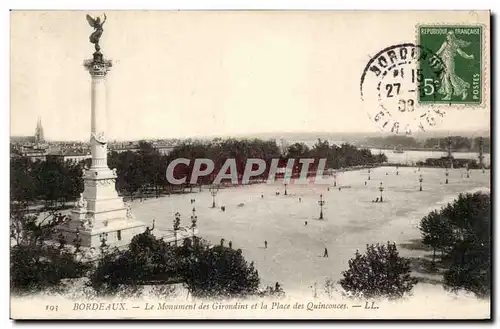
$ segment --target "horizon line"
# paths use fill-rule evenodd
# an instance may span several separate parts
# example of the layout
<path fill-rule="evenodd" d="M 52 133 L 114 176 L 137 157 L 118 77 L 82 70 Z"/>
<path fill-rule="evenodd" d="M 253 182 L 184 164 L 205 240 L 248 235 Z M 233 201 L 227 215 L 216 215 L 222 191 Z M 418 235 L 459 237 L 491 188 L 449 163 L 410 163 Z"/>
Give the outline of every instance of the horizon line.
<path fill-rule="evenodd" d="M 307 131 L 294 131 L 272 132 L 257 132 L 253 133 L 201 135 L 171 137 L 161 136 L 152 136 L 138 137 L 130 139 L 125 139 L 117 138 L 109 139 L 110 142 L 122 142 L 156 140 L 174 140 L 178 139 L 182 140 L 193 139 L 205 139 L 228 138 L 244 138 L 262 136 L 269 136 L 269 139 L 274 139 L 280 137 L 280 135 L 300 134 L 307 135 L 362 135 L 368 137 L 377 135 L 382 136 L 416 137 L 424 135 L 441 135 L 445 134 L 451 136 L 457 136 L 461 134 L 470 135 L 478 134 L 482 135 L 486 134 L 491 137 L 491 129 L 485 128 L 484 129 L 467 131 L 468 130 L 454 130 L 456 131 L 443 130 L 416 132 L 410 135 L 396 134 L 388 132 L 380 131 L 365 132 L 361 131 L 351 132 Z M 46 137 L 45 142 L 87 142 L 87 139 L 47 139 Z M 10 139 L 15 138 L 19 138 L 34 137 L 34 135 L 10 135 Z"/>

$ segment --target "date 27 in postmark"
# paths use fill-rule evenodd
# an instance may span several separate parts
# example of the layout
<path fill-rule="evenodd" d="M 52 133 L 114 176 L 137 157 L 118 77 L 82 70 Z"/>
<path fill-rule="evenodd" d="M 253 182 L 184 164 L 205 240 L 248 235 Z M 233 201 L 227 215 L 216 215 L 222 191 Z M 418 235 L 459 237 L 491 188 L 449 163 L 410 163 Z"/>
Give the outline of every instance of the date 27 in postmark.
<path fill-rule="evenodd" d="M 418 29 L 418 41 L 420 46 L 431 51 L 442 60 L 443 69 L 439 76 L 435 75 L 428 62 L 420 61 L 418 70 L 422 77 L 422 84 L 419 90 L 418 99 L 421 104 L 481 104 L 483 99 L 482 88 L 482 49 L 483 31 L 482 26 L 469 26 L 459 25 L 455 26 L 437 25 L 420 25 Z"/>

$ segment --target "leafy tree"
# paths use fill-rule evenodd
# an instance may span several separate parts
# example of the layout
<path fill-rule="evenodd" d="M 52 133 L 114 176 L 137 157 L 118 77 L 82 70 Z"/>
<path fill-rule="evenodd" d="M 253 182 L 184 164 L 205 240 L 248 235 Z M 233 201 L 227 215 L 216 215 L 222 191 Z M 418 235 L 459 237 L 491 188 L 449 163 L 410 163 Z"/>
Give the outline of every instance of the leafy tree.
<path fill-rule="evenodd" d="M 11 200 L 16 202 L 25 204 L 27 207 L 37 201 L 44 200 L 47 207 L 56 207 L 64 205 L 68 201 L 76 199 L 83 190 L 83 180 L 81 176 L 81 164 L 74 162 L 61 160 L 50 156 L 46 161 L 38 161 L 32 162 L 28 158 L 22 157 L 16 159 L 11 162 Z"/>
<path fill-rule="evenodd" d="M 162 285 L 174 282 L 184 282 L 190 292 L 195 296 L 226 296 L 240 296 L 250 294 L 257 294 L 259 281 L 258 274 L 253 265 L 246 262 L 243 257 L 240 250 L 236 251 L 232 249 L 219 246 L 211 248 L 208 243 L 196 237 L 192 240 L 186 239 L 181 247 L 170 246 L 164 241 L 153 236 L 150 232 L 146 231 L 145 233 L 135 236 L 127 250 L 123 251 L 116 250 L 106 255 L 99 260 L 97 266 L 91 276 L 91 285 L 101 294 L 116 294 L 125 286 L 136 288 L 143 285 Z M 278 285 L 274 291 L 275 295 L 280 295 L 283 291 Z"/>
<path fill-rule="evenodd" d="M 442 215 L 448 218 L 454 226 L 455 243 L 448 256 L 451 262 L 449 269 L 444 274 L 445 286 L 454 291 L 460 289 L 464 289 L 472 292 L 479 296 L 485 296 L 490 294 L 491 286 L 491 198 L 489 193 L 478 192 L 473 194 L 460 194 L 458 198 L 452 203 L 448 204 L 442 211 Z"/>
<path fill-rule="evenodd" d="M 21 158 L 23 157 L 11 160 L 10 173 L 10 195 L 11 201 L 15 201 L 21 203 L 25 203 L 27 207 L 32 202 L 36 200 L 37 194 L 37 183 L 35 169 L 36 164 L 31 162 L 28 158 Z"/>
<path fill-rule="evenodd" d="M 454 232 L 452 224 L 447 217 L 436 211 L 433 211 L 423 218 L 420 223 L 419 228 L 422 234 L 422 243 L 433 248 L 433 263 L 435 260 L 436 250 L 441 250 L 443 256 L 446 249 L 453 245 L 454 241 Z"/>
<path fill-rule="evenodd" d="M 254 266 L 253 262 L 249 264 L 243 257 L 241 249 L 236 250 L 222 246 L 216 246 L 212 248 L 203 249 L 198 253 L 193 256 L 188 265 L 185 284 L 193 296 L 214 298 L 219 297 L 241 297 L 247 295 L 252 295 L 258 293 L 259 279 L 258 273 Z"/>
<path fill-rule="evenodd" d="M 127 250 L 121 251 L 116 249 L 105 255 L 99 260 L 96 268 L 91 277 L 91 285 L 101 294 L 116 294 L 124 285 L 136 287 L 148 284 L 167 284 L 182 278 L 182 264 L 179 254 L 180 250 L 170 246 L 161 239 L 158 239 L 147 230 L 143 233 L 135 236 L 129 245 Z"/>
<path fill-rule="evenodd" d="M 43 213 L 39 211 L 30 214 L 28 209 L 17 203 L 11 203 L 10 216 L 10 232 L 11 244 L 14 246 L 25 246 L 32 247 L 43 244 L 43 242 L 52 238 L 56 232 L 55 228 L 68 220 L 68 218 L 55 210 L 51 210 Z"/>
<path fill-rule="evenodd" d="M 287 158 L 293 158 L 297 159 L 307 157 L 310 150 L 308 146 L 306 144 L 302 143 L 295 143 L 291 145 L 288 148 Z"/>
<path fill-rule="evenodd" d="M 450 254 L 451 264 L 449 268 L 444 274 L 444 286 L 453 291 L 457 291 L 460 289 L 471 291 L 479 297 L 486 297 L 490 295 L 491 291 L 491 257 L 490 246 L 485 244 L 479 244 L 473 239 L 467 239 L 457 244 L 452 250 Z"/>
<path fill-rule="evenodd" d="M 11 238 L 10 271 L 11 287 L 15 292 L 33 292 L 58 285 L 62 279 L 69 278 L 74 278 L 84 276 L 88 269 L 88 265 L 75 260 L 75 254 L 61 248 L 44 243 L 53 236 L 55 232 L 54 228 L 66 220 L 64 216 L 54 212 L 49 213 L 45 218 L 40 218 L 40 213 L 36 214 L 27 214 L 26 209 L 14 204 L 11 207 Z"/>
<path fill-rule="evenodd" d="M 341 287 L 349 294 L 356 297 L 371 298 L 377 297 L 400 298 L 411 291 L 417 280 L 410 276 L 410 260 L 399 256 L 395 243 L 388 242 L 387 245 L 367 245 L 367 250 L 365 254 L 361 254 L 357 250 L 354 258 L 349 261 L 349 269 L 342 272 L 344 278 L 340 280 Z"/>

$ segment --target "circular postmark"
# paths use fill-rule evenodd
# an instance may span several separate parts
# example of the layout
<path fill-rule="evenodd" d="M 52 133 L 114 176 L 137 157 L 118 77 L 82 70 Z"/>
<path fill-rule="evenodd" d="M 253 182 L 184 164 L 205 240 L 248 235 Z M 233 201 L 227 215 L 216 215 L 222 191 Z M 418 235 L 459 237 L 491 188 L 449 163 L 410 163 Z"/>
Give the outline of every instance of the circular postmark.
<path fill-rule="evenodd" d="M 441 58 L 428 49 L 424 47 L 410 43 L 404 43 L 390 46 L 382 50 L 372 57 L 365 67 L 361 77 L 360 86 L 361 98 L 369 116 L 383 131 L 389 131 L 396 134 L 404 133 L 408 135 L 415 131 L 423 131 L 438 124 L 445 114 L 443 110 L 428 104 L 419 104 L 419 95 L 437 95 L 434 91 L 438 89 L 441 82 L 441 76 L 445 66 Z"/>

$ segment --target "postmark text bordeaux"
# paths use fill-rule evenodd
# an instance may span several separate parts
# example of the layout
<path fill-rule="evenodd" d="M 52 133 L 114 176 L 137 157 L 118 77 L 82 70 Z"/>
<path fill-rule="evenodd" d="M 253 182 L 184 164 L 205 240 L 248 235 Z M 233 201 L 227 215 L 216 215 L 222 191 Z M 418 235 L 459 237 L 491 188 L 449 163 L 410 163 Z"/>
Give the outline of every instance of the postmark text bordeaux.
<path fill-rule="evenodd" d="M 428 48 L 410 43 L 404 43 L 387 47 L 375 54 L 366 65 L 362 74 L 360 84 L 361 98 L 370 118 L 383 130 L 398 134 L 399 133 L 410 134 L 414 131 L 424 131 L 429 127 L 435 126 L 445 114 L 443 110 L 430 106 L 419 106 L 419 94 L 426 93 L 438 97 L 434 91 L 438 88 L 441 75 L 445 70 L 445 66 L 441 58 Z M 425 77 L 421 68 L 423 65 L 427 68 Z"/>

